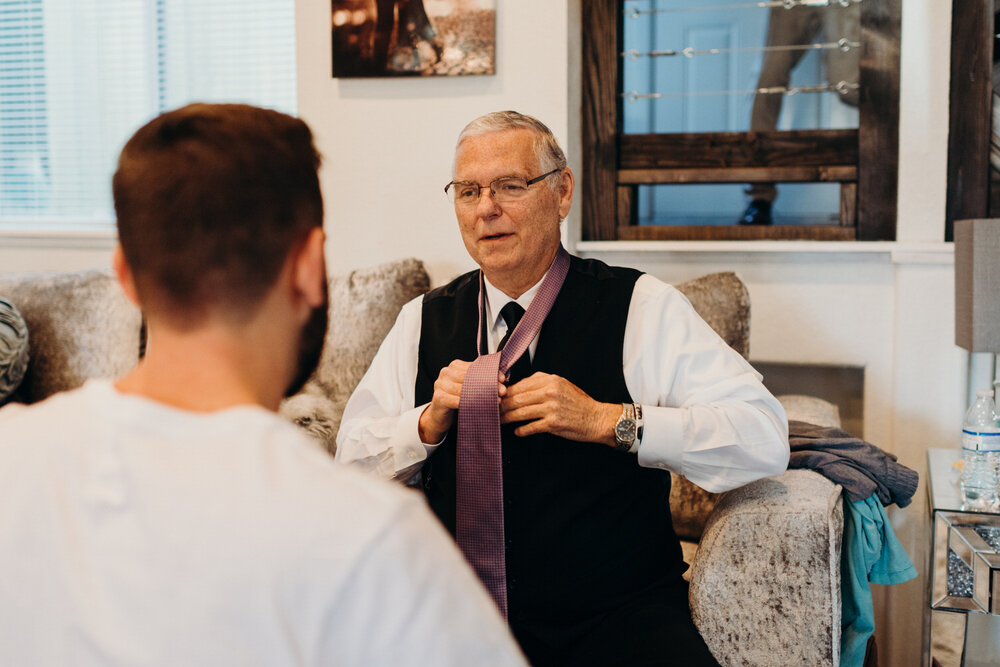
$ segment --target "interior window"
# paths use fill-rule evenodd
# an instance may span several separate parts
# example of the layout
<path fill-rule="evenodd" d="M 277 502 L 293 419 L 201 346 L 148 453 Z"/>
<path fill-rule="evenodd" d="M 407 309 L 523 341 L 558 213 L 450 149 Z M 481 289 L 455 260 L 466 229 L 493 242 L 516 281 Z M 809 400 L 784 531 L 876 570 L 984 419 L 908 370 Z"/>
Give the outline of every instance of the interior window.
<path fill-rule="evenodd" d="M 898 66 L 899 0 L 781 0 L 758 2 L 722 2 L 718 0 L 596 0 L 583 5 L 584 176 L 586 181 L 584 215 L 584 239 L 649 239 L 804 238 L 841 240 L 893 238 L 895 228 L 895 183 L 898 136 Z"/>
<path fill-rule="evenodd" d="M 107 229 L 114 226 L 109 183 L 120 147 L 136 128 L 161 111 L 195 101 L 247 102 L 291 112 L 296 110 L 294 0 L 72 0 L 0 0 L 0 229 Z"/>

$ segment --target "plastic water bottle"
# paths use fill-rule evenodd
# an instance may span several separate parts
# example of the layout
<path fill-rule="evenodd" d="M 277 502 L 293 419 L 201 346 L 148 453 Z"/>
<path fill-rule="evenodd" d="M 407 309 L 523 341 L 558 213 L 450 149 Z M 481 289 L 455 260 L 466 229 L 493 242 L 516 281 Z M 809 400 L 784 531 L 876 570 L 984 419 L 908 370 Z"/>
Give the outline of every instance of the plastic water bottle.
<path fill-rule="evenodd" d="M 964 503 L 963 510 L 975 511 L 996 512 L 1000 507 L 998 499 L 998 463 L 1000 463 L 1000 426 L 997 421 L 996 407 L 993 398 L 993 391 L 989 389 L 977 390 L 977 398 L 965 414 L 962 430 L 962 443 L 964 466 L 961 482 Z"/>

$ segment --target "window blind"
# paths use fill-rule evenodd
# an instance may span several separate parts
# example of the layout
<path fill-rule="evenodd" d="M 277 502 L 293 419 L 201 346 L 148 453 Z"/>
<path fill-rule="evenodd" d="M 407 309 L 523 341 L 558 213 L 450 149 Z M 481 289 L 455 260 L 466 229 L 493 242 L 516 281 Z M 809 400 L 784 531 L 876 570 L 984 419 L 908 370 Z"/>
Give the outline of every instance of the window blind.
<path fill-rule="evenodd" d="M 294 0 L 0 0 L 0 229 L 92 229 L 113 227 L 110 181 L 121 146 L 136 129 L 158 113 L 193 101 L 250 103 L 294 113 L 296 109 Z"/>

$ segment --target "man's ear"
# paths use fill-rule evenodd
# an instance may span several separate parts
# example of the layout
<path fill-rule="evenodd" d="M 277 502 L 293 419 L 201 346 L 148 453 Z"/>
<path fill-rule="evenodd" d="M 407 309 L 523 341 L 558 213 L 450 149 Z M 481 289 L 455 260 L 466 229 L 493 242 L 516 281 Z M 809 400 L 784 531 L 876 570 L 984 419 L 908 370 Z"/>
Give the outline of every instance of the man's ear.
<path fill-rule="evenodd" d="M 311 230 L 298 252 L 294 260 L 293 275 L 294 285 L 296 289 L 303 297 L 310 308 L 315 308 L 324 304 L 326 297 L 326 283 L 327 279 L 324 250 L 325 234 L 321 227 L 316 227 Z"/>
<path fill-rule="evenodd" d="M 575 180 L 571 169 L 566 167 L 560 175 L 560 183 L 558 191 L 559 197 L 559 216 L 560 220 L 565 219 L 570 211 L 574 190 Z"/>
<path fill-rule="evenodd" d="M 112 261 L 113 267 L 117 280 L 121 287 L 125 295 L 132 303 L 141 308 L 135 283 L 132 271 L 125 258 L 121 245 L 117 244 L 113 252 Z"/>

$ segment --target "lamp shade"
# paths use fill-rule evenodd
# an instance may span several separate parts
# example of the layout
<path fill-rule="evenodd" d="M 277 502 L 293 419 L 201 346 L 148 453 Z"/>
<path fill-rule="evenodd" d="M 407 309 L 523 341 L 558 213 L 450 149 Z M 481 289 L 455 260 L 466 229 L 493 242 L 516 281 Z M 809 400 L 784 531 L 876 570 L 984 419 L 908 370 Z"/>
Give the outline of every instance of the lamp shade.
<path fill-rule="evenodd" d="M 972 352 L 1000 353 L 1000 219 L 971 219 L 955 221 L 954 228 L 955 276 L 955 343 Z"/>

